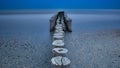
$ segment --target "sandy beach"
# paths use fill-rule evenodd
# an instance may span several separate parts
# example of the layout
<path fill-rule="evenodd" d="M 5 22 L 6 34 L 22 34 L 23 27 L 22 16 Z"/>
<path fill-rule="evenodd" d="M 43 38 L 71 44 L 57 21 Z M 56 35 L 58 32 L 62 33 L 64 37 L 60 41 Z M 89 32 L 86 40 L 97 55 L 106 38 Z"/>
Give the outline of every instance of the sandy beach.
<path fill-rule="evenodd" d="M 69 14 L 69 17 L 72 18 L 73 22 L 72 26 L 73 32 L 71 33 L 66 32 L 65 37 L 65 46 L 69 51 L 67 55 L 70 59 L 71 61 L 70 68 L 120 68 L 120 15 L 112 14 L 105 15 L 99 14 Z M 51 68 L 51 62 L 50 62 L 52 55 L 51 35 L 49 31 L 49 21 L 50 17 L 54 14 L 16 14 L 6 15 L 2 14 L 4 15 L 0 15 L 0 68 Z"/>
<path fill-rule="evenodd" d="M 65 47 L 69 49 L 68 57 L 70 57 L 72 62 L 71 63 L 70 68 L 80 68 L 78 67 L 85 68 L 89 68 L 87 67 L 92 68 L 119 68 L 120 66 L 120 30 L 118 31 L 106 31 L 94 32 L 88 33 L 90 32 L 81 33 L 77 33 L 79 34 L 74 35 L 71 37 L 69 37 L 69 41 L 67 41 L 66 45 L 67 46 Z M 69 36 L 71 36 L 70 34 Z M 70 42 L 71 41 L 73 42 Z"/>

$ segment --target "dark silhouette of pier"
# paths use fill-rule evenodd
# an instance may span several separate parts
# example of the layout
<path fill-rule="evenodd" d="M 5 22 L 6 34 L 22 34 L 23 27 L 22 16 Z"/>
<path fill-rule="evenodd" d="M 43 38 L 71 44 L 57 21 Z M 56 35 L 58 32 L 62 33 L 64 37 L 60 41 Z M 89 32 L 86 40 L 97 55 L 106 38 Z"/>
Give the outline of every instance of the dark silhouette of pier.
<path fill-rule="evenodd" d="M 66 16 L 64 11 L 59 11 L 61 12 L 58 12 L 55 16 L 51 17 L 50 22 L 50 30 L 51 32 L 55 30 L 55 26 L 57 23 L 63 24 L 65 28 L 64 27 L 64 31 L 72 32 L 72 26 L 71 28 L 72 22 L 73 21 L 69 18 L 68 18 L 67 14 Z M 60 22 L 58 22 L 58 21 L 59 21 Z"/>

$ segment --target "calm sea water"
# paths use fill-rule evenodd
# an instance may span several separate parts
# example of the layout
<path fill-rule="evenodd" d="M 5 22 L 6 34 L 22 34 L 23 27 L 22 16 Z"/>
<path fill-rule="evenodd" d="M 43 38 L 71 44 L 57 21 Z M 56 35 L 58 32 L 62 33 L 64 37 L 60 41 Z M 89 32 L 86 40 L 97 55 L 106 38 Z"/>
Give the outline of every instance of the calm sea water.
<path fill-rule="evenodd" d="M 31 35 L 40 33 L 41 35 L 41 37 L 45 37 L 49 35 L 50 34 L 49 29 L 49 21 L 50 17 L 54 15 L 55 14 L 7 14 L 9 15 L 2 14 L 4 15 L 0 15 L 0 35 L 3 36 L 1 35 L 6 35 L 8 33 L 9 35 L 13 35 L 13 33 L 16 35 L 23 34 L 27 35 Z M 114 13 L 110 14 L 71 14 L 73 13 L 67 15 L 72 19 L 72 26 L 73 32 L 88 31 L 102 30 L 111 29 L 120 29 L 120 15 L 118 14 L 112 14 Z"/>

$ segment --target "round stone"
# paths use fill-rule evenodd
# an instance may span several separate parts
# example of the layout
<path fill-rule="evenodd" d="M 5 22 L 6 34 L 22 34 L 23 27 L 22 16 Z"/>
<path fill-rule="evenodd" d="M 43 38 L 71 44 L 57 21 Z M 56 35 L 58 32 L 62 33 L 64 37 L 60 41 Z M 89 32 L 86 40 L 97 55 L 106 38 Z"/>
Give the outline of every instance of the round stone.
<path fill-rule="evenodd" d="M 63 56 L 62 61 L 63 66 L 69 65 L 71 61 L 69 61 L 71 60 L 66 57 L 64 57 Z"/>
<path fill-rule="evenodd" d="M 54 27 L 57 29 L 62 29 L 62 27 Z"/>
<path fill-rule="evenodd" d="M 61 39 L 65 37 L 63 36 L 62 36 L 57 35 L 53 36 L 53 38 Z"/>
<path fill-rule="evenodd" d="M 55 30 L 62 31 L 63 31 L 63 29 L 57 29 Z"/>
<path fill-rule="evenodd" d="M 52 51 L 56 53 L 64 54 L 68 52 L 68 49 L 64 48 L 54 48 Z"/>
<path fill-rule="evenodd" d="M 54 33 L 53 36 L 64 36 L 64 34 L 62 33 Z"/>
<path fill-rule="evenodd" d="M 65 66 L 70 64 L 71 63 L 70 59 L 66 58 L 68 57 L 57 56 L 55 58 L 54 56 L 51 60 L 51 61 L 53 65 L 62 66 L 62 65 Z"/>
<path fill-rule="evenodd" d="M 64 46 L 64 44 L 63 40 L 54 40 L 52 44 L 54 46 Z"/>
<path fill-rule="evenodd" d="M 64 33 L 64 31 L 55 30 L 55 33 Z"/>
<path fill-rule="evenodd" d="M 56 27 L 62 27 L 62 24 L 57 24 Z"/>

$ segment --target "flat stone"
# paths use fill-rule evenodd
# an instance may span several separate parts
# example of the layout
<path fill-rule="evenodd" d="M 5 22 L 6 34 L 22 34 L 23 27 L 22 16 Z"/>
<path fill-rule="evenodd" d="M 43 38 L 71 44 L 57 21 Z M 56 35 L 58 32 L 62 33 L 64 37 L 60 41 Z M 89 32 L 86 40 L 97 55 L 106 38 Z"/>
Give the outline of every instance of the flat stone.
<path fill-rule="evenodd" d="M 63 29 L 57 29 L 55 30 L 62 31 L 63 31 Z"/>
<path fill-rule="evenodd" d="M 56 53 L 64 54 L 68 52 L 68 49 L 64 48 L 54 48 L 52 51 Z"/>
<path fill-rule="evenodd" d="M 56 35 L 52 37 L 55 39 L 63 39 L 65 37 L 63 36 Z"/>
<path fill-rule="evenodd" d="M 71 60 L 66 57 L 64 57 L 63 56 L 62 61 L 63 66 L 69 65 L 71 61 L 69 61 Z"/>
<path fill-rule="evenodd" d="M 55 33 L 64 33 L 64 31 L 55 30 Z"/>
<path fill-rule="evenodd" d="M 54 40 L 52 44 L 54 46 L 64 46 L 64 44 L 63 40 Z"/>
<path fill-rule="evenodd" d="M 56 56 L 58 57 L 53 57 L 51 60 L 51 61 L 53 65 L 57 65 L 61 66 L 62 64 L 61 59 L 63 58 L 60 56 Z"/>
<path fill-rule="evenodd" d="M 57 56 L 55 58 L 54 56 L 51 60 L 52 64 L 55 65 L 62 66 L 66 66 L 70 64 L 71 63 L 70 59 L 66 58 L 68 57 Z"/>
<path fill-rule="evenodd" d="M 54 33 L 53 36 L 64 36 L 64 34 L 62 33 Z"/>
<path fill-rule="evenodd" d="M 62 24 L 57 24 L 56 27 L 60 27 L 58 26 L 62 27 Z"/>
<path fill-rule="evenodd" d="M 62 29 L 62 27 L 55 27 L 55 29 Z"/>

